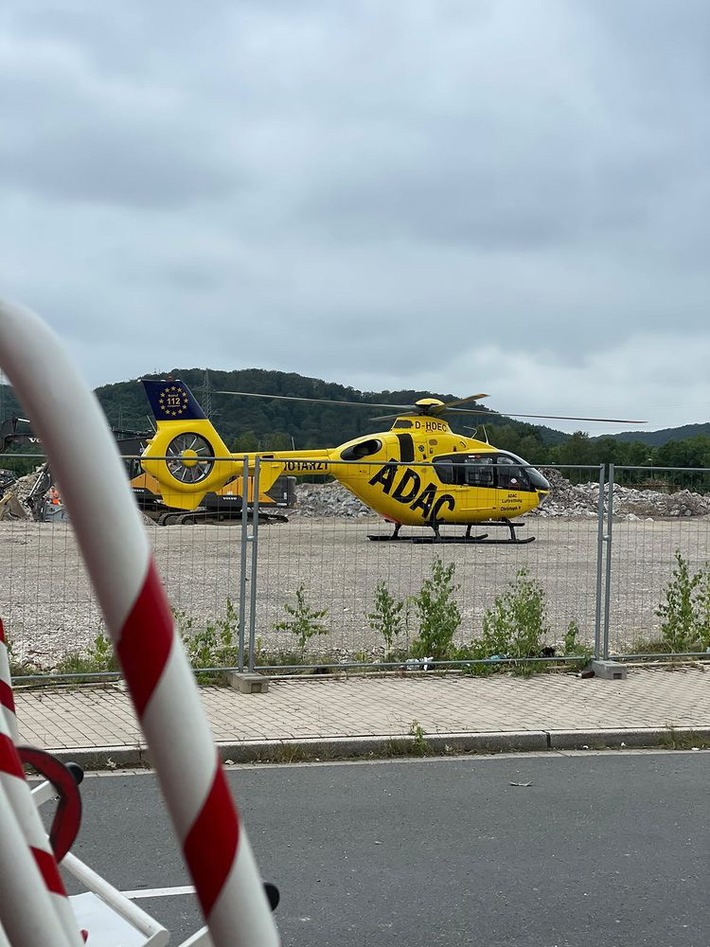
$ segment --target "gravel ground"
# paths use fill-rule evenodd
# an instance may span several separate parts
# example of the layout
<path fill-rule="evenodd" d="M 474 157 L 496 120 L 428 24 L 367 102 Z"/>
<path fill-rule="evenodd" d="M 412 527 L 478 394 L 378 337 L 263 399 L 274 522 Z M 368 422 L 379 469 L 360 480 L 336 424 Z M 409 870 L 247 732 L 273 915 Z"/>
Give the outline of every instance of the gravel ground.
<path fill-rule="evenodd" d="M 376 584 L 383 580 L 395 597 L 404 598 L 418 592 L 436 557 L 456 564 L 457 599 L 463 616 L 459 639 L 468 641 L 479 632 L 482 614 L 524 566 L 542 585 L 548 605 L 549 644 L 561 641 L 569 621 L 576 620 L 587 643 L 594 641 L 597 596 L 597 553 L 599 541 L 596 521 L 588 518 L 530 518 L 520 535 L 536 535 L 536 541 L 526 545 L 428 545 L 368 541 L 367 533 L 389 533 L 390 527 L 375 517 L 294 517 L 290 523 L 259 527 L 257 543 L 247 547 L 257 553 L 255 631 L 263 647 L 292 649 L 296 640 L 289 633 L 273 631 L 273 624 L 287 617 L 284 606 L 302 585 L 310 608 L 327 610 L 328 635 L 318 639 L 318 646 L 348 653 L 365 649 L 374 653 L 383 641 L 367 624 Z M 86 649 L 103 627 L 99 608 L 82 567 L 70 525 L 12 521 L 0 523 L 0 555 L 3 579 L 0 610 L 16 658 L 32 660 L 49 668 L 69 651 Z M 610 560 L 611 580 L 609 591 L 610 641 L 613 650 L 628 651 L 636 639 L 657 635 L 659 622 L 654 613 L 672 573 L 676 548 L 697 569 L 709 562 L 710 516 L 698 516 L 659 520 L 621 519 L 613 525 Z M 172 604 L 198 628 L 224 615 L 227 598 L 240 606 L 241 532 L 240 525 L 206 525 L 160 528 L 151 524 L 147 528 Z M 248 561 L 245 608 L 248 620 L 253 585 Z M 415 615 L 409 615 L 409 636 L 417 635 Z M 505 529 L 492 533 L 503 538 Z"/>

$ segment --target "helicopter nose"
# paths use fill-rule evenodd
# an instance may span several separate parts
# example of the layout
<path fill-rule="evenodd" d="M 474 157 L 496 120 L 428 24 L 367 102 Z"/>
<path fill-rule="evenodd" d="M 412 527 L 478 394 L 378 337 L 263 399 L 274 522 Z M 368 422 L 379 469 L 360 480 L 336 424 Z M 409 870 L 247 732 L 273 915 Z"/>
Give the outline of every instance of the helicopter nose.
<path fill-rule="evenodd" d="M 532 485 L 538 493 L 545 495 L 550 492 L 551 486 L 548 480 L 535 468 L 530 468 L 529 473 Z"/>

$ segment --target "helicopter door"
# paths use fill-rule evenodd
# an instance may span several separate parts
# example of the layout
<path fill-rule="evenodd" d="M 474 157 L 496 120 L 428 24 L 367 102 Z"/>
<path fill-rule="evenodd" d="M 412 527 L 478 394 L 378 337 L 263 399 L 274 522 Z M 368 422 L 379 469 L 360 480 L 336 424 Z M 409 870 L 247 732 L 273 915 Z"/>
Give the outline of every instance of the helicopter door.
<path fill-rule="evenodd" d="M 496 456 L 492 453 L 473 454 L 469 455 L 456 453 L 450 455 L 439 457 L 434 460 L 434 467 L 441 482 L 446 485 L 457 487 L 456 494 L 457 508 L 463 513 L 477 514 L 482 519 L 492 517 L 496 511 L 498 491 L 496 486 L 494 460 Z"/>
<path fill-rule="evenodd" d="M 467 511 L 479 513 L 486 518 L 495 514 L 498 492 L 495 488 L 494 456 L 490 454 L 478 454 L 465 456 L 464 473 L 464 483 L 467 488 L 464 492 L 464 507 Z"/>
<path fill-rule="evenodd" d="M 413 462 L 415 456 L 413 439 L 410 434 L 397 434 L 397 438 L 400 446 L 400 461 L 404 463 L 409 463 Z"/>

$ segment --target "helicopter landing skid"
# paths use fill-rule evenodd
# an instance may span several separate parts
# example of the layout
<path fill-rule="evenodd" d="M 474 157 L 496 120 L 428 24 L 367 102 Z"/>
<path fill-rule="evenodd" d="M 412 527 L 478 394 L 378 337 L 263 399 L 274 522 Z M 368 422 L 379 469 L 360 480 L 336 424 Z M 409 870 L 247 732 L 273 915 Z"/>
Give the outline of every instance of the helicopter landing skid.
<path fill-rule="evenodd" d="M 509 531 L 509 537 L 505 539 L 492 539 L 485 533 L 478 535 L 471 535 L 471 525 L 467 526 L 465 534 L 453 536 L 442 536 L 439 532 L 438 527 L 432 527 L 435 535 L 421 536 L 399 536 L 399 525 L 395 526 L 394 532 L 388 535 L 374 534 L 367 535 L 370 541 L 390 541 L 407 542 L 417 544 L 507 544 L 528 544 L 536 540 L 534 536 L 522 539 L 517 537 L 515 530 L 527 524 L 523 523 L 514 523 L 507 520 L 499 521 L 486 521 L 476 525 L 484 527 L 493 527 L 506 526 Z"/>

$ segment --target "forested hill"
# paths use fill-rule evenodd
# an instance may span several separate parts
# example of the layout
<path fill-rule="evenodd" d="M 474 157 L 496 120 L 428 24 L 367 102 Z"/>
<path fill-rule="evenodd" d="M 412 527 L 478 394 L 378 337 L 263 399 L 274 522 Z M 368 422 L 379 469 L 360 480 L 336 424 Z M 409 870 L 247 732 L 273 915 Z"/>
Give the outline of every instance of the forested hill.
<path fill-rule="evenodd" d="M 656 447 L 664 445 L 670 441 L 679 441 L 700 436 L 710 437 L 710 422 L 701 424 L 690 424 L 675 428 L 669 428 L 652 431 L 633 431 L 623 432 L 615 435 L 617 440 L 628 443 L 637 442 Z"/>
<path fill-rule="evenodd" d="M 231 450 L 240 451 L 282 449 L 305 449 L 335 446 L 360 435 L 389 428 L 391 421 L 381 419 L 390 412 L 373 404 L 410 404 L 422 397 L 438 397 L 445 401 L 463 396 L 412 390 L 368 392 L 291 373 L 253 369 L 226 371 L 178 368 L 151 378 L 172 377 L 186 382 Z M 535 426 L 488 412 L 480 416 L 450 415 L 447 419 L 455 431 L 488 439 L 497 447 L 517 453 L 532 464 L 608 464 L 710 467 L 710 423 L 652 432 L 642 431 L 594 437 L 579 433 L 571 436 L 545 426 Z M 113 429 L 145 433 L 153 429 L 153 421 L 143 387 L 137 379 L 100 387 L 95 392 Z M 234 391 L 353 402 L 364 407 L 315 404 L 296 401 L 235 396 L 223 393 Z M 9 386 L 0 386 L 0 420 L 22 414 Z"/>
<path fill-rule="evenodd" d="M 285 448 L 305 449 L 337 445 L 359 435 L 389 428 L 391 422 L 374 419 L 388 413 L 386 409 L 375 407 L 368 409 L 367 404 L 410 404 L 422 397 L 436 397 L 445 401 L 458 397 L 449 393 L 409 390 L 367 392 L 294 373 L 249 369 L 228 372 L 213 370 L 177 368 L 166 374 L 146 376 L 179 378 L 188 385 L 228 445 L 239 450 Z M 113 428 L 144 431 L 150 429 L 151 417 L 141 383 L 134 381 L 100 387 L 95 392 Z M 565 435 L 546 427 L 537 427 L 508 420 L 487 411 L 485 416 L 447 418 L 455 430 L 470 434 L 484 423 L 489 428 L 511 425 L 519 437 L 529 435 L 536 441 L 552 444 L 564 441 Z M 286 400 L 253 398 L 223 393 L 236 391 L 301 398 L 316 398 L 334 402 L 333 406 Z M 340 401 L 362 403 L 362 408 L 336 404 Z"/>

